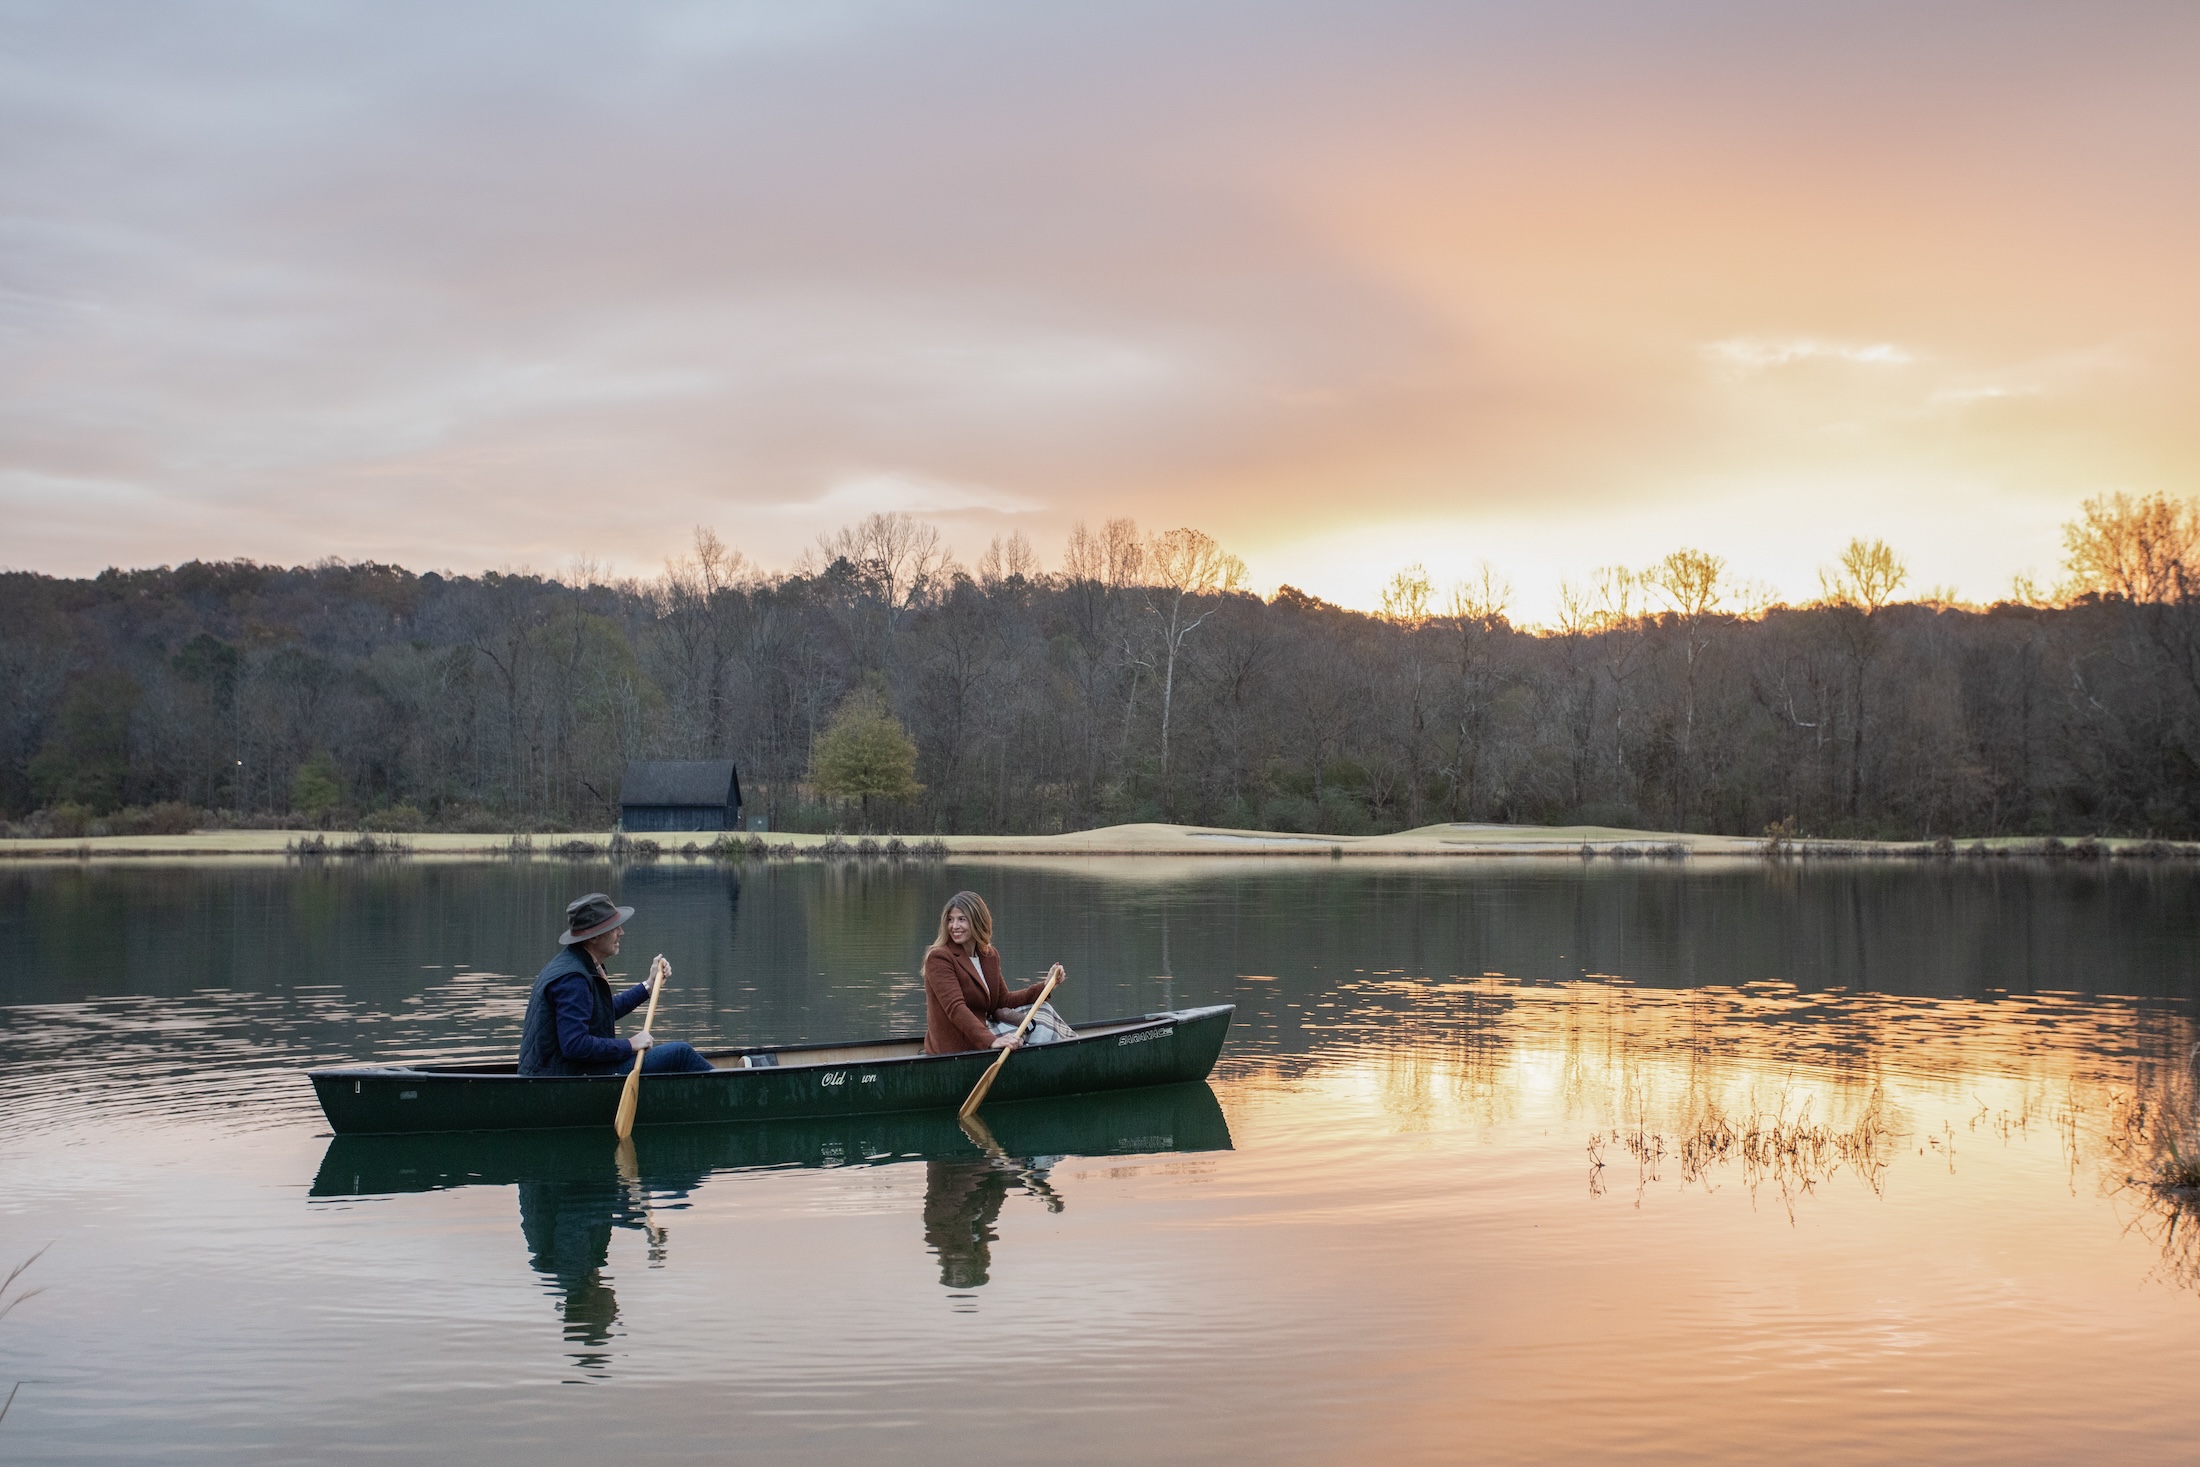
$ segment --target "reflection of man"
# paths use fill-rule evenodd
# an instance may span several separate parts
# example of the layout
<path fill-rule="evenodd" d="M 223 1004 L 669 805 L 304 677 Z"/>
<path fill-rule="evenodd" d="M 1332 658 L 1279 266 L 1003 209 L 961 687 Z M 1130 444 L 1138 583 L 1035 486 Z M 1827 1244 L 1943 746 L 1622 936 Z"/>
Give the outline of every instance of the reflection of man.
<path fill-rule="evenodd" d="M 521 1181 L 518 1188 L 522 1229 L 532 1265 L 560 1295 L 566 1341 L 597 1348 L 606 1344 L 619 1312 L 614 1290 L 601 1278 L 615 1225 L 640 1226 L 625 1191 L 607 1166 L 602 1180 Z M 583 1366 L 600 1368 L 608 1362 L 600 1353 L 577 1356 Z"/>
<path fill-rule="evenodd" d="M 647 1195 L 675 1201 L 687 1197 L 706 1172 L 682 1161 L 677 1150 L 645 1178 L 638 1173 L 623 1178 L 613 1149 L 597 1136 L 575 1136 L 537 1148 L 521 1170 L 518 1188 L 521 1228 L 532 1266 L 560 1301 L 564 1338 L 578 1349 L 573 1357 L 584 1369 L 600 1374 L 610 1361 L 603 1349 L 620 1317 L 616 1294 L 604 1274 L 615 1229 L 650 1230 Z"/>

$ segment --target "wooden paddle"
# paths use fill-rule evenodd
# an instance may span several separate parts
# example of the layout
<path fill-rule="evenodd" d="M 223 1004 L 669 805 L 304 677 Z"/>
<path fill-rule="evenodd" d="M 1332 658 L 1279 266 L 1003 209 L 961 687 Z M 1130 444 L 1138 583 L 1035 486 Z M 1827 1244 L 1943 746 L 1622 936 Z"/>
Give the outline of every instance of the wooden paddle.
<path fill-rule="evenodd" d="M 638 1104 L 639 1086 L 646 1051 L 636 1050 L 632 1069 L 628 1074 L 616 1112 L 614 1125 L 616 1136 L 623 1141 L 630 1137 Z M 652 1030 L 657 1003 L 661 992 L 666 964 L 663 954 L 659 954 L 652 961 L 649 977 L 651 992 L 643 1026 L 645 1032 Z"/>
<path fill-rule="evenodd" d="M 640 1176 L 635 1145 L 631 1137 L 623 1137 L 618 1142 L 615 1154 L 615 1163 L 619 1176 L 628 1189 L 630 1196 L 642 1215 L 646 1234 L 655 1257 L 665 1241 L 665 1230 L 656 1220 Z"/>
<path fill-rule="evenodd" d="M 1038 997 L 1027 1009 L 1008 1046 L 1003 1047 L 1000 1054 L 984 1074 L 958 1112 L 958 1118 L 965 1119 L 973 1116 L 983 1101 L 1008 1056 L 1021 1041 L 1040 1007 L 1044 1005 L 1056 984 L 1066 975 L 1058 962 L 1050 970 L 1045 986 Z"/>

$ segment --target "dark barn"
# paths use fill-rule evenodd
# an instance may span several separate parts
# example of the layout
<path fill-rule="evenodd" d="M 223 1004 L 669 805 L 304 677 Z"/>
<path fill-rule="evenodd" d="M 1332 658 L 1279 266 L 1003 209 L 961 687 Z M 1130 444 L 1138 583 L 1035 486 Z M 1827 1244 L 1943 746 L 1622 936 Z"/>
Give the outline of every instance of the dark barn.
<path fill-rule="evenodd" d="M 729 760 L 632 762 L 627 768 L 620 792 L 620 830 L 627 832 L 725 831 L 740 829 L 741 792 L 734 762 Z"/>

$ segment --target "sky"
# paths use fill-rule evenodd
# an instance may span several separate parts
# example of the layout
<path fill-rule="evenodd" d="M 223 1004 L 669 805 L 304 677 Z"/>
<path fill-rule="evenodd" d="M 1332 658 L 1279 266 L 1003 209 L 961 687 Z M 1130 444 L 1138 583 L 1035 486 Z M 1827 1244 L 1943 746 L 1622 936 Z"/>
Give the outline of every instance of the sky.
<path fill-rule="evenodd" d="M 966 564 L 995 536 L 1023 532 L 1051 568 L 1075 520 L 1200 527 L 1245 559 L 1253 581 L 1369 608 L 1392 571 L 1418 561 L 1442 584 L 1492 565 L 1528 619 L 1548 615 L 1561 579 L 1701 546 L 1766 595 L 1803 599 L 1850 537 L 1884 538 L 1908 561 L 1912 588 L 1991 600 L 2021 571 L 2054 578 L 2063 523 L 2097 494 L 2200 491 L 2200 9 L 2189 4 L 1878 3 L 1209 3 L 791 3 L 0 3 L 0 565 L 66 575 L 197 559 L 371 559 L 454 571 L 595 564 L 647 576 L 707 525 L 768 571 L 864 513 L 907 510 L 937 524 Z"/>

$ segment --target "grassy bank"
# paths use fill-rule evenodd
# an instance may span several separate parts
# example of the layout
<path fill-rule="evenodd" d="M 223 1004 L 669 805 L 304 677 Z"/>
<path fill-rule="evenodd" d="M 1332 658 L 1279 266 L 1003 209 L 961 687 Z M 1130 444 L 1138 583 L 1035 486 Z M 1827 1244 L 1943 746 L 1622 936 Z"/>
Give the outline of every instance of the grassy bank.
<path fill-rule="evenodd" d="M 906 858 L 1001 856 L 1296 856 L 1313 858 L 1527 856 L 1581 859 L 1679 859 L 1691 856 L 1973 858 L 2028 856 L 2078 860 L 2200 857 L 2200 846 L 2125 839 L 2002 838 L 1924 843 L 1745 838 L 1587 826 L 1436 825 L 1389 835 L 1354 837 L 1136 823 L 1046 836 L 955 835 L 910 839 L 795 834 L 622 837 L 611 832 L 550 835 L 451 833 L 388 834 L 268 830 L 212 830 L 180 834 L 0 840 L 0 859 L 252 858 L 323 859 L 332 857 L 604 859 L 632 860 Z"/>

